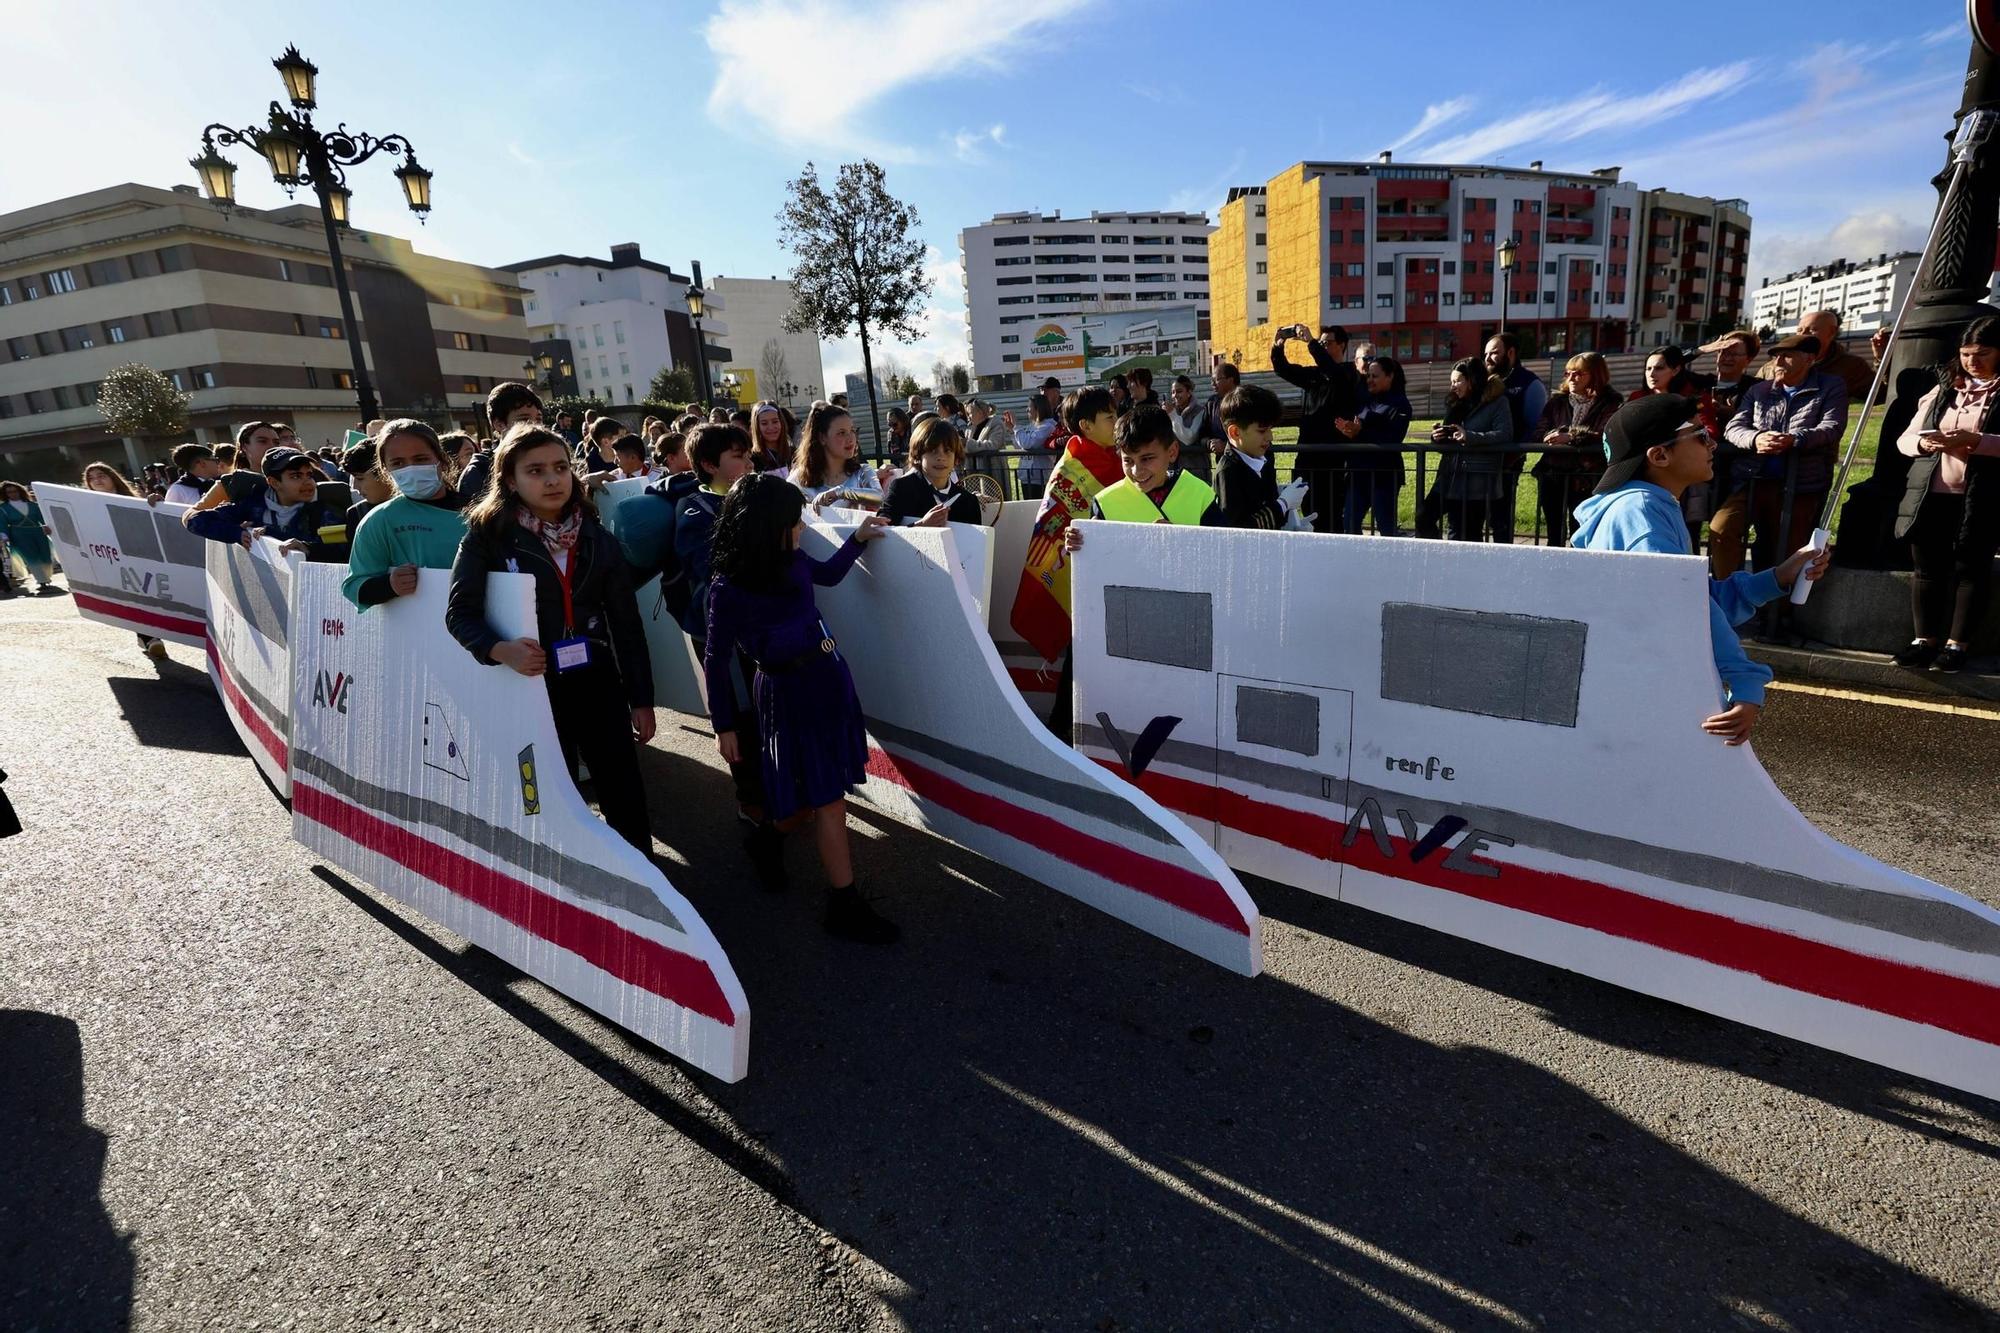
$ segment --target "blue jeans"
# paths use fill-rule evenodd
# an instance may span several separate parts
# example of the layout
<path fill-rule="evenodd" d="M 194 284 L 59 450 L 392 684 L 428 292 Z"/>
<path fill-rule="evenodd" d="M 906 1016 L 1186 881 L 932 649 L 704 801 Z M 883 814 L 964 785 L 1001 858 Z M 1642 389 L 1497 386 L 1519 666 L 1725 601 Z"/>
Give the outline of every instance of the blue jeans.
<path fill-rule="evenodd" d="M 1357 462 L 1350 470 L 1342 531 L 1359 536 L 1365 532 L 1364 520 L 1372 508 L 1379 535 L 1399 537 L 1398 512 L 1398 496 L 1403 481 L 1392 464 L 1370 469 Z"/>

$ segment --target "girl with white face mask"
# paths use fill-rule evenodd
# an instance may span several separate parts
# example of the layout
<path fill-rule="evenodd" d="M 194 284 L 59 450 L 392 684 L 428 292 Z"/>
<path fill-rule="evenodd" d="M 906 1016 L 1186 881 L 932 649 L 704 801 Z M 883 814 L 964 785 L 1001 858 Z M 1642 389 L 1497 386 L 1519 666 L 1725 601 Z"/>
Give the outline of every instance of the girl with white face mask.
<path fill-rule="evenodd" d="M 389 422 L 378 435 L 376 472 L 392 489 L 391 499 L 370 509 L 355 530 L 343 592 L 360 610 L 417 592 L 420 569 L 449 570 L 466 529 L 455 484 L 455 468 L 434 430 L 423 422 L 407 418 Z"/>

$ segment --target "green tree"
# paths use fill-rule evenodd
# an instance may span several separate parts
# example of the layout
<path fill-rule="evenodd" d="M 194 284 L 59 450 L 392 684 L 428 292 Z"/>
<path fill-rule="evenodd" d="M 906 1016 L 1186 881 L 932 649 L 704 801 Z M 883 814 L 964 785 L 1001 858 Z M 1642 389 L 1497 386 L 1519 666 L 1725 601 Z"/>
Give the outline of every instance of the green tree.
<path fill-rule="evenodd" d="M 961 362 L 952 364 L 949 370 L 950 389 L 955 393 L 962 395 L 971 392 L 972 380 L 970 368 Z"/>
<path fill-rule="evenodd" d="M 131 363 L 111 369 L 100 384 L 97 406 L 110 434 L 143 438 L 175 436 L 187 432 L 190 395 L 176 388 L 166 375 L 142 363 Z"/>
<path fill-rule="evenodd" d="M 822 185 L 814 163 L 808 162 L 802 175 L 788 186 L 788 200 L 778 215 L 780 239 L 796 256 L 793 271 L 794 302 L 785 322 L 789 332 L 815 331 L 822 339 L 838 339 L 858 329 L 875 438 L 883 438 L 871 349 L 871 334 L 910 342 L 918 337 L 917 318 L 933 285 L 924 270 L 924 245 L 914 234 L 919 221 L 916 211 L 887 192 L 882 169 L 870 160 L 843 165 L 831 194 Z"/>
<path fill-rule="evenodd" d="M 684 366 L 671 366 L 662 369 L 653 378 L 647 392 L 647 398 L 652 401 L 668 403 L 689 403 L 696 397 L 693 373 Z"/>

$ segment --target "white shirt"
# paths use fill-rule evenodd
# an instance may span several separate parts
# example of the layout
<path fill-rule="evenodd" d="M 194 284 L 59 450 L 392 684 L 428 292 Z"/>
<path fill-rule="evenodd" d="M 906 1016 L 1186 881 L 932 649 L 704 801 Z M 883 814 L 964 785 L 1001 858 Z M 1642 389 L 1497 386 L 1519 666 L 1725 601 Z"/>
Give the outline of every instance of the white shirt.
<path fill-rule="evenodd" d="M 165 500 L 171 503 L 191 505 L 199 502 L 204 492 L 200 486 L 179 481 L 175 481 L 166 489 Z"/>
<path fill-rule="evenodd" d="M 875 470 L 864 462 L 856 472 L 819 487 L 808 487 L 794 480 L 809 503 L 828 493 L 845 491 L 864 496 L 873 496 L 877 502 L 873 505 L 852 503 L 846 500 L 831 500 L 821 508 L 830 509 L 837 508 L 850 509 L 865 513 L 877 512 L 885 498 Z"/>

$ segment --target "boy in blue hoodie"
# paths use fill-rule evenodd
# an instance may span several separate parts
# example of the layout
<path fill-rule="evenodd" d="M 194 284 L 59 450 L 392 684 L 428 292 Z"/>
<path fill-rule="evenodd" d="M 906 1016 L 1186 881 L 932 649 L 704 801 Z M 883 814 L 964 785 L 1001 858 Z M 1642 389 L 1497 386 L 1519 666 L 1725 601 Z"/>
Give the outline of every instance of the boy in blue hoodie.
<path fill-rule="evenodd" d="M 1698 403 L 1679 395 L 1659 394 L 1626 404 L 1610 419 L 1605 432 L 1610 463 L 1594 491 L 1575 511 L 1577 526 L 1570 545 L 1585 549 L 1693 555 L 1680 503 L 1684 490 L 1712 479 L 1715 444 L 1698 422 Z M 1726 710 L 1703 721 L 1703 730 L 1737 746 L 1747 740 L 1761 713 L 1765 687 L 1773 672 L 1747 657 L 1734 630 L 1760 607 L 1786 593 L 1800 576 L 1816 581 L 1825 571 L 1830 553 L 1805 547 L 1775 568 L 1709 581 L 1709 620 L 1713 657 L 1723 685 Z"/>

